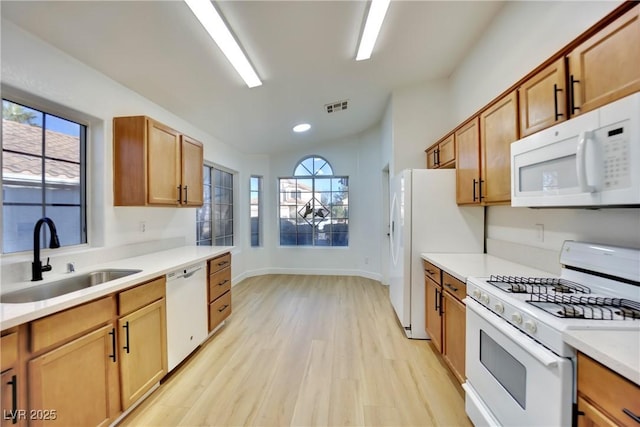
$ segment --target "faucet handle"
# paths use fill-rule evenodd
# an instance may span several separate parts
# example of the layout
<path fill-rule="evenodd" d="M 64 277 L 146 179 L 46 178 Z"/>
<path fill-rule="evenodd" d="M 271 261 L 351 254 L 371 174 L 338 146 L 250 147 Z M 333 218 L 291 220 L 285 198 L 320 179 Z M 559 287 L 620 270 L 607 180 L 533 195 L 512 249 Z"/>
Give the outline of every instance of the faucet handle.
<path fill-rule="evenodd" d="M 47 257 L 47 264 L 42 266 L 42 270 L 43 272 L 47 271 L 51 271 L 52 270 L 52 266 L 49 263 L 49 257 Z"/>

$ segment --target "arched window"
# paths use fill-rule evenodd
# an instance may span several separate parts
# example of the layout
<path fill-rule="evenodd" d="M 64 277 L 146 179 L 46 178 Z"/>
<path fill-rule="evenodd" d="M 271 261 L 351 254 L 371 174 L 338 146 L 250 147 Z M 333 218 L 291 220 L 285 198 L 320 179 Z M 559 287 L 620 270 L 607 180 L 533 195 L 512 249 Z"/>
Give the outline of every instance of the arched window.
<path fill-rule="evenodd" d="M 348 246 L 348 177 L 334 175 L 333 169 L 327 160 L 315 155 L 304 158 L 295 166 L 293 176 L 280 178 L 279 183 L 279 191 L 280 245 L 285 246 Z"/>

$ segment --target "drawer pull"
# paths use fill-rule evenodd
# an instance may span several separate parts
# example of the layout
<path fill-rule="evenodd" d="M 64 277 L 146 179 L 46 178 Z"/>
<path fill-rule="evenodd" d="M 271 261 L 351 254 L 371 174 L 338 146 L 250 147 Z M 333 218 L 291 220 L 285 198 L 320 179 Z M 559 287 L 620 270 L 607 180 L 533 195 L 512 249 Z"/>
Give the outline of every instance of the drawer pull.
<path fill-rule="evenodd" d="M 227 307 L 228 309 L 229 305 L 224 305 L 222 308 L 218 309 L 218 312 L 223 312 Z"/>
<path fill-rule="evenodd" d="M 434 274 L 436 273 L 432 270 L 428 269 L 424 270 L 429 274 L 433 275 Z"/>
<path fill-rule="evenodd" d="M 625 407 L 622 411 L 628 416 L 633 419 L 636 423 L 640 424 L 640 417 L 637 415 L 636 415 L 630 410 L 626 408 Z"/>
<path fill-rule="evenodd" d="M 445 283 L 445 287 L 446 286 L 454 292 L 457 292 L 458 290 L 459 289 L 455 287 L 448 283 Z"/>
<path fill-rule="evenodd" d="M 219 262 L 217 265 L 220 267 L 225 265 L 229 263 L 228 261 L 221 261 L 223 262 Z"/>
<path fill-rule="evenodd" d="M 222 286 L 229 282 L 228 278 L 227 280 L 226 278 L 225 280 L 219 283 L 218 282 L 218 286 Z"/>

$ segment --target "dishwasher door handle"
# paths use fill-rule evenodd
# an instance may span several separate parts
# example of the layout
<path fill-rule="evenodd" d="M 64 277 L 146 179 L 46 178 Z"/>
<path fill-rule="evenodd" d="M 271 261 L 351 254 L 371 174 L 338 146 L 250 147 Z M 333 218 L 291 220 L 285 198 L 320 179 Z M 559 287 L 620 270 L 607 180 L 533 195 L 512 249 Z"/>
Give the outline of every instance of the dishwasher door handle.
<path fill-rule="evenodd" d="M 196 268 L 198 269 L 193 270 L 188 273 L 187 273 L 180 277 L 180 278 L 184 278 L 184 279 L 188 278 L 192 276 L 197 272 L 203 268 L 201 267 Z"/>

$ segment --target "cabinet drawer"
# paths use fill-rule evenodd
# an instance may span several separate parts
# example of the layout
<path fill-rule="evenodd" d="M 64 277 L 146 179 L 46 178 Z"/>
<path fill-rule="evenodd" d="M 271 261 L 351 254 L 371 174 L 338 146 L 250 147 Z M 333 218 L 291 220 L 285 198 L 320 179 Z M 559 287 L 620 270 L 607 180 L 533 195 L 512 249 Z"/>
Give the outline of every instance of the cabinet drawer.
<path fill-rule="evenodd" d="M 213 274 L 231 265 L 231 256 L 230 252 L 215 258 L 208 261 L 209 275 Z"/>
<path fill-rule="evenodd" d="M 225 319 L 230 315 L 232 310 L 231 303 L 231 292 L 229 291 L 217 299 L 213 302 L 209 304 L 209 331 L 213 330 L 216 327 Z"/>
<path fill-rule="evenodd" d="M 115 316 L 116 308 L 115 299 L 110 296 L 92 302 L 57 313 L 41 319 L 36 320 L 30 323 L 31 338 L 30 343 L 32 352 L 35 352 L 55 344 L 71 338 L 77 335 L 90 330 L 110 321 Z"/>
<path fill-rule="evenodd" d="M 456 297 L 460 301 L 465 298 L 466 294 L 466 284 L 446 272 L 443 272 L 443 289 Z"/>
<path fill-rule="evenodd" d="M 441 271 L 439 268 L 432 264 L 427 261 L 423 260 L 423 262 L 424 274 L 429 277 L 434 281 L 439 284 L 442 284 L 441 277 Z"/>
<path fill-rule="evenodd" d="M 118 295 L 119 309 L 119 315 L 125 315 L 153 302 L 165 296 L 166 289 L 164 276 L 119 293 Z"/>
<path fill-rule="evenodd" d="M 583 396 L 587 400 L 621 425 L 636 425 L 632 418 L 622 411 L 626 410 L 640 417 L 640 387 L 597 362 L 582 353 L 578 353 L 578 375 L 577 384 L 578 394 Z"/>
<path fill-rule="evenodd" d="M 5 335 L 0 338 L 0 372 L 12 367 L 16 362 L 18 358 L 18 332 L 14 332 L 9 334 Z"/>
<path fill-rule="evenodd" d="M 209 276 L 209 297 L 208 301 L 211 302 L 215 300 L 223 294 L 231 289 L 231 268 L 227 267 Z"/>

